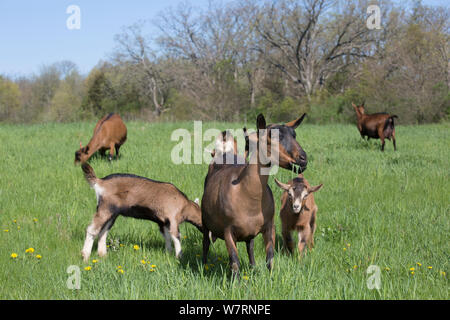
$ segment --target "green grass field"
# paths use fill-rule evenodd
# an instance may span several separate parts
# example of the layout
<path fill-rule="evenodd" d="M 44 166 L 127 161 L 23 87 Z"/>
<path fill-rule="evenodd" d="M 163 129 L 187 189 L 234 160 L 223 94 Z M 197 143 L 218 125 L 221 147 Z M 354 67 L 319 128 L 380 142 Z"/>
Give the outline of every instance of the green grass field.
<path fill-rule="evenodd" d="M 201 234 L 190 224 L 181 224 L 183 257 L 179 262 L 172 253 L 165 253 L 164 241 L 155 223 L 120 217 L 107 237 L 110 245 L 107 257 L 99 258 L 94 245 L 90 263 L 83 263 L 80 254 L 88 225 L 96 209 L 96 195 L 85 181 L 80 166 L 73 166 L 74 154 L 80 140 L 87 144 L 95 123 L 20 125 L 0 125 L 0 299 L 449 299 L 450 169 L 450 124 L 396 127 L 398 151 L 394 153 L 392 143 L 387 141 L 385 153 L 379 151 L 380 141 L 363 141 L 354 125 L 301 125 L 297 130 L 297 139 L 308 154 L 309 162 L 305 176 L 313 185 L 323 183 L 324 187 L 315 195 L 318 211 L 316 247 L 301 260 L 283 253 L 279 215 L 281 191 L 270 177 L 269 182 L 275 197 L 277 236 L 274 268 L 271 273 L 265 268 L 265 254 L 261 235 L 255 239 L 256 268 L 250 269 L 244 243 L 238 245 L 243 277 L 241 281 L 231 281 L 225 244 L 220 239 L 211 247 L 208 267 L 201 264 Z M 201 198 L 207 165 L 174 165 L 170 159 L 171 150 L 178 143 L 170 140 L 171 132 L 181 126 L 193 131 L 193 123 L 157 123 L 129 122 L 128 127 L 128 140 L 121 149 L 122 157 L 111 163 L 98 157 L 89 161 L 99 177 L 118 172 L 131 173 L 173 183 L 191 199 Z M 67 289 L 67 269 L 71 264 L 81 268 L 81 290 Z M 370 264 L 380 267 L 381 290 L 369 290 L 366 283 L 369 276 L 366 271 Z M 240 128 L 243 124 L 205 123 L 204 128 Z M 275 177 L 285 182 L 294 176 L 292 172 L 280 169 Z M 35 252 L 25 252 L 32 247 Z M 124 272 L 117 272 L 119 265 Z"/>

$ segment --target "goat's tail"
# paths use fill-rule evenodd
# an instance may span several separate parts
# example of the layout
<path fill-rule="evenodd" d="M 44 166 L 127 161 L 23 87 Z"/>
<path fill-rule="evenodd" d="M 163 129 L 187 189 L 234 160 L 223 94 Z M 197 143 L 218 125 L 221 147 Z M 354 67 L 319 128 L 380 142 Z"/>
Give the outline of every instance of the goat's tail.
<path fill-rule="evenodd" d="M 97 180 L 97 178 L 93 169 L 86 161 L 85 163 L 83 163 L 81 167 L 84 173 L 84 175 L 87 181 L 91 187 L 93 187 Z"/>

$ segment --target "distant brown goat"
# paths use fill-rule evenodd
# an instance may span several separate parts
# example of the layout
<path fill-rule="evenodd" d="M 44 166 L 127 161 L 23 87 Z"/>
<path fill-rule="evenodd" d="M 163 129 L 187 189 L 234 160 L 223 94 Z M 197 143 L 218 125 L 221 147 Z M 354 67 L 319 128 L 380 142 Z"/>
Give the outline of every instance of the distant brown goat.
<path fill-rule="evenodd" d="M 298 232 L 298 249 L 300 257 L 306 245 L 311 249 L 314 245 L 314 235 L 316 228 L 316 222 L 317 206 L 315 203 L 313 193 L 319 190 L 322 186 L 322 184 L 311 188 L 308 182 L 301 173 L 299 176 L 290 181 L 286 184 L 282 183 L 275 178 L 276 184 L 285 191 L 282 195 L 281 200 L 281 205 L 280 216 L 282 224 L 282 234 L 284 247 L 291 253 L 293 253 L 293 241 L 291 235 L 292 230 Z"/>
<path fill-rule="evenodd" d="M 98 254 L 102 256 L 106 255 L 106 235 L 119 215 L 153 221 L 159 225 L 160 233 L 164 236 L 167 250 L 171 250 L 171 238 L 175 247 L 175 254 L 178 259 L 181 255 L 181 248 L 179 226 L 182 222 L 186 221 L 194 225 L 201 231 L 201 210 L 197 203 L 189 200 L 183 193 L 170 183 L 161 182 L 130 174 L 111 174 L 101 179 L 97 178 L 91 166 L 83 162 L 82 167 L 86 180 L 95 191 L 97 199 L 97 209 L 92 221 L 86 232 L 86 238 L 82 252 L 83 260 L 88 261 L 95 237 L 99 235 L 98 248 Z"/>
<path fill-rule="evenodd" d="M 386 113 L 365 114 L 364 105 L 356 106 L 353 102 L 352 105 L 356 112 L 357 118 L 357 126 L 363 140 L 366 135 L 367 139 L 374 138 L 381 140 L 381 151 L 384 151 L 385 139 L 389 140 L 392 138 L 394 149 L 396 151 L 395 128 L 394 123 L 394 119 L 399 117 L 396 115 L 390 115 Z"/>
<path fill-rule="evenodd" d="M 307 163 L 306 154 L 295 139 L 295 129 L 302 121 L 305 115 L 300 118 L 285 125 L 266 125 L 264 116 L 260 114 L 257 118 L 257 133 L 251 135 L 252 146 L 256 146 L 248 163 L 233 165 L 225 165 L 212 173 L 206 180 L 202 202 L 203 244 L 203 263 L 207 263 L 207 256 L 210 244 L 209 232 L 215 237 L 224 239 L 230 259 L 230 266 L 234 275 L 238 274 L 240 265 L 237 251 L 236 242 L 245 240 L 250 264 L 255 265 L 253 249 L 254 245 L 254 239 L 258 234 L 262 233 L 265 245 L 267 267 L 271 270 L 273 262 L 275 237 L 274 210 L 274 202 L 271 190 L 267 183 L 269 171 L 277 156 L 279 160 L 279 166 L 288 169 L 297 163 L 305 171 Z M 277 129 L 280 134 L 276 135 L 273 129 Z M 272 154 L 272 143 L 275 149 Z M 260 152 L 263 148 L 266 152 Z"/>
<path fill-rule="evenodd" d="M 109 160 L 112 160 L 113 156 L 118 156 L 120 147 L 127 140 L 127 129 L 121 118 L 118 114 L 110 113 L 98 121 L 94 129 L 93 135 L 87 146 L 83 147 L 80 141 L 80 149 L 75 152 L 75 163 L 85 163 L 95 152 L 99 151 L 102 156 L 105 156 L 105 151 L 109 148 Z"/>

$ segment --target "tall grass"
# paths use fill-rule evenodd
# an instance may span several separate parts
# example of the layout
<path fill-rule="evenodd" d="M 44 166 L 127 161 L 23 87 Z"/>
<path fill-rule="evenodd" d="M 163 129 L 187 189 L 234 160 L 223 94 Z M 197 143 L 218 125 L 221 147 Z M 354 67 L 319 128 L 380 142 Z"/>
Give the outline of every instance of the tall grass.
<path fill-rule="evenodd" d="M 96 209 L 95 194 L 84 180 L 80 166 L 73 166 L 74 154 L 80 140 L 86 143 L 92 134 L 93 123 L 70 124 L 20 125 L 1 125 L 0 131 L 0 298 L 5 299 L 448 299 L 449 223 L 450 200 L 449 163 L 450 153 L 449 124 L 397 127 L 398 152 L 387 141 L 385 153 L 379 151 L 379 141 L 363 141 L 353 125 L 301 125 L 297 130 L 297 139 L 308 154 L 309 164 L 305 175 L 311 184 L 325 184 L 315 197 L 319 209 L 316 236 L 316 247 L 300 260 L 297 255 L 287 256 L 281 249 L 280 222 L 279 215 L 281 190 L 269 179 L 276 203 L 277 238 L 274 269 L 270 274 L 266 268 L 262 236 L 257 236 L 255 243 L 256 268 L 250 269 L 244 243 L 239 243 L 238 247 L 244 278 L 238 282 L 231 281 L 224 241 L 219 240 L 211 247 L 208 268 L 201 264 L 201 233 L 187 223 L 181 226 L 183 258 L 179 261 L 164 249 L 164 242 L 155 223 L 119 217 L 108 236 L 109 250 L 106 258 L 98 258 L 94 248 L 90 263 L 82 263 L 80 251 L 84 242 L 85 230 Z M 110 162 L 95 156 L 90 162 L 99 177 L 118 172 L 127 172 L 173 183 L 191 199 L 201 198 L 207 165 L 174 165 L 170 159 L 171 150 L 179 142 L 170 140 L 172 131 L 181 127 L 193 131 L 193 123 L 157 123 L 129 122 L 128 127 L 128 140 L 122 148 L 120 160 Z M 381 271 L 381 290 L 369 290 L 366 283 L 369 276 L 366 272 L 369 265 L 378 265 Z M 67 269 L 71 264 L 81 268 L 81 290 L 67 289 Z M 243 124 L 205 123 L 204 128 L 240 128 Z M 291 172 L 280 169 L 275 177 L 285 182 L 294 176 Z M 34 252 L 24 252 L 32 246 Z M 124 273 L 116 272 L 119 265 Z"/>

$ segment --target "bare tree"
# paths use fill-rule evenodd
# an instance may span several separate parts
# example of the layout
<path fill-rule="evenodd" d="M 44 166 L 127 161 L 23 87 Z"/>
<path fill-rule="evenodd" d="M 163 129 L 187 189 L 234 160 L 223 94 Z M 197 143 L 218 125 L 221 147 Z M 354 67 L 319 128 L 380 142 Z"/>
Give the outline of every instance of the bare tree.
<path fill-rule="evenodd" d="M 366 6 L 360 1 L 342 2 L 322 0 L 305 0 L 301 2 L 290 0 L 283 0 L 264 4 L 257 18 L 256 28 L 265 42 L 259 49 L 265 56 L 267 61 L 278 68 L 293 82 L 300 85 L 308 100 L 318 87 L 322 86 L 328 77 L 358 60 L 370 55 L 371 45 L 375 38 L 373 32 L 366 27 L 365 14 Z"/>
<path fill-rule="evenodd" d="M 143 35 L 142 29 L 144 24 L 143 22 L 139 22 L 131 26 L 124 28 L 123 33 L 115 36 L 115 40 L 117 44 L 114 59 L 120 63 L 131 63 L 136 68 L 131 68 L 132 72 L 136 73 L 143 72 L 145 76 L 145 84 L 154 106 L 154 116 L 159 117 L 164 110 L 165 96 L 163 92 L 164 88 L 166 82 L 159 64 L 157 56 L 154 50 L 152 50 L 150 46 L 151 40 Z"/>

